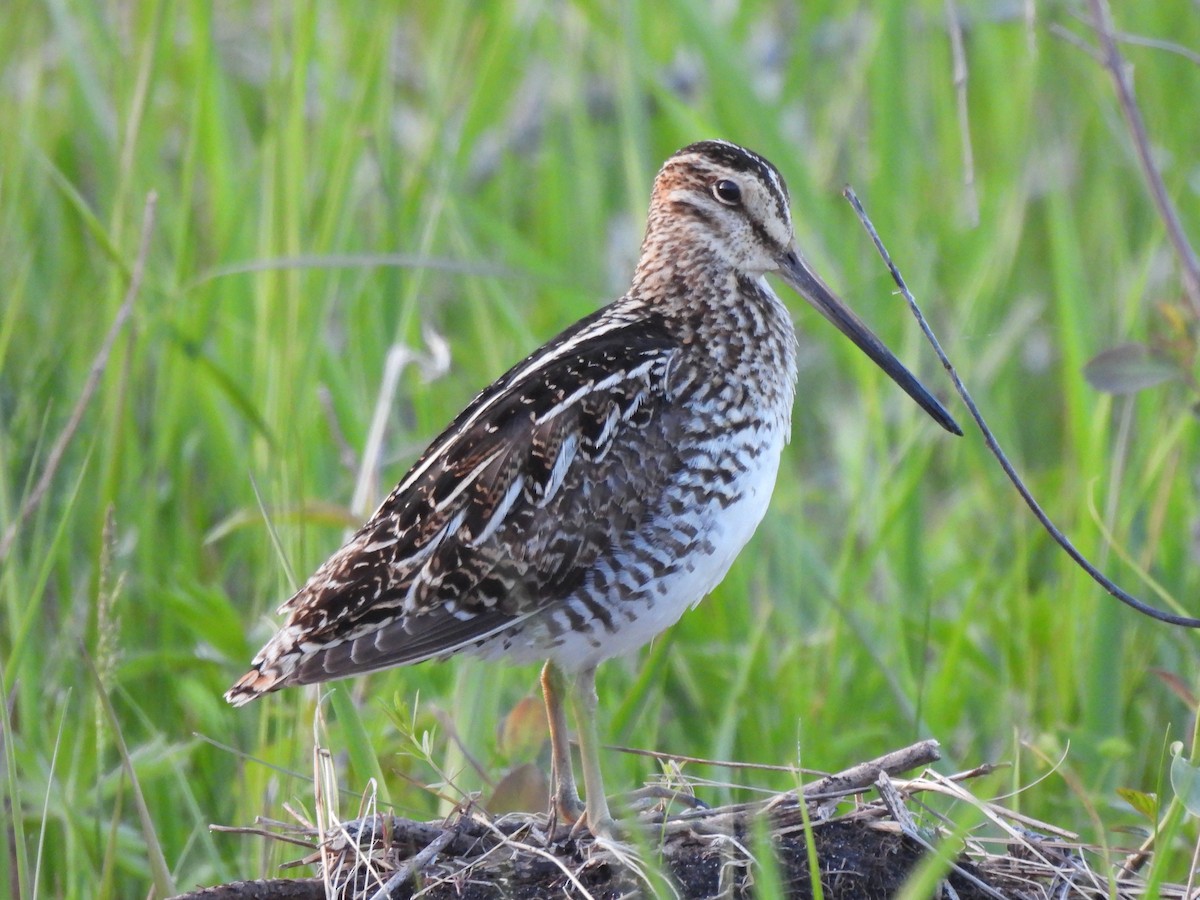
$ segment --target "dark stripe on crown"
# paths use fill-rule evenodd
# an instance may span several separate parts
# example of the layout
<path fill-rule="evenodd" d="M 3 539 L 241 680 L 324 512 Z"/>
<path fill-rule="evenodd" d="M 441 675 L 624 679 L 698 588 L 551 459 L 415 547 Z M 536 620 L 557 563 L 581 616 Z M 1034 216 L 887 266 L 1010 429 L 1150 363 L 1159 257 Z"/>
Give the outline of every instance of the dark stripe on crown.
<path fill-rule="evenodd" d="M 778 177 L 779 173 L 771 163 L 755 153 L 737 145 L 722 141 L 709 140 L 694 143 L 679 150 L 675 155 L 695 154 L 706 156 L 721 164 L 738 171 L 756 171 L 765 181 L 771 179 L 767 172 L 772 172 Z"/>
<path fill-rule="evenodd" d="M 789 197 L 786 181 L 776 167 L 766 159 L 743 147 L 725 141 L 709 140 L 691 144 L 678 151 L 674 156 L 693 154 L 705 157 L 720 165 L 739 172 L 752 172 L 774 193 L 780 217 L 786 219 L 788 215 Z M 777 183 L 782 190 L 782 197 L 775 188 Z"/>

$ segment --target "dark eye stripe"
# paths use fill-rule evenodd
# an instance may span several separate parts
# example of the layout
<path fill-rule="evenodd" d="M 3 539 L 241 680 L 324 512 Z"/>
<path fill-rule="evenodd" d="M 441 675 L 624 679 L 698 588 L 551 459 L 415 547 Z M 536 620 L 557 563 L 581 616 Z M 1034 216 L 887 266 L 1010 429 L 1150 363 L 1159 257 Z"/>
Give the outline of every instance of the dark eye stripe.
<path fill-rule="evenodd" d="M 774 165 L 757 154 L 736 145 L 721 141 L 703 141 L 686 146 L 675 155 L 694 154 L 703 157 L 729 170 L 749 173 L 759 178 L 763 183 L 775 201 L 778 215 L 786 221 L 789 217 L 789 200 L 786 182 Z"/>
<path fill-rule="evenodd" d="M 674 202 L 674 210 L 676 214 L 690 217 L 698 220 L 710 225 L 715 225 L 715 220 L 714 215 L 698 204 L 690 201 L 681 199 Z"/>

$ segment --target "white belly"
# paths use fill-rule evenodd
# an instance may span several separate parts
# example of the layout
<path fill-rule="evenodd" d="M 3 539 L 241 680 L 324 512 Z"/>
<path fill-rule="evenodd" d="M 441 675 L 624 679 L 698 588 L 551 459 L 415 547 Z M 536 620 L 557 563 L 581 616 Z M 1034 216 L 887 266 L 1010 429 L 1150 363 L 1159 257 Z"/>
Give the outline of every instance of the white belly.
<path fill-rule="evenodd" d="M 506 656 L 532 659 L 548 657 L 569 672 L 593 666 L 605 659 L 636 650 L 678 621 L 685 611 L 697 604 L 719 584 L 764 517 L 776 480 L 780 456 L 786 437 L 782 430 L 774 434 L 752 468 L 745 471 L 731 486 L 738 499 L 724 508 L 714 499 L 696 514 L 701 526 L 693 551 L 682 558 L 676 570 L 653 580 L 633 596 L 627 596 L 619 602 L 620 608 L 630 613 L 628 620 L 621 618 L 612 632 L 597 625 L 585 631 L 565 630 L 554 647 L 529 648 L 529 653 L 514 653 L 515 647 L 509 647 Z M 613 560 L 611 578 L 620 583 L 622 562 L 620 555 Z"/>

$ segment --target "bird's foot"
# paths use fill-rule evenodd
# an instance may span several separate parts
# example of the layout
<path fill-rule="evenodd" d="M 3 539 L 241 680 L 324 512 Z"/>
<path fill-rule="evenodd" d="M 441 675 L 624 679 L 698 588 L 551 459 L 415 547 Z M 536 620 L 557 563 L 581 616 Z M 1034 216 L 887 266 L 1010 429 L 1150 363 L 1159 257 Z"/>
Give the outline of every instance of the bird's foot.
<path fill-rule="evenodd" d="M 549 832 L 552 840 L 560 840 L 572 837 L 576 834 L 579 823 L 586 820 L 586 805 L 573 790 L 564 792 L 559 789 L 552 797 L 549 814 Z"/>
<path fill-rule="evenodd" d="M 556 797 L 552 805 L 551 814 L 551 833 L 554 840 L 570 839 L 574 840 L 588 834 L 598 839 L 616 840 L 619 825 L 609 813 L 606 802 L 601 809 L 591 809 L 576 795 Z"/>
<path fill-rule="evenodd" d="M 572 830 L 573 836 L 579 836 L 581 829 L 586 829 L 596 840 L 608 842 L 616 842 L 618 825 L 611 815 L 600 817 L 593 821 L 585 811 L 584 816 L 578 820 Z"/>

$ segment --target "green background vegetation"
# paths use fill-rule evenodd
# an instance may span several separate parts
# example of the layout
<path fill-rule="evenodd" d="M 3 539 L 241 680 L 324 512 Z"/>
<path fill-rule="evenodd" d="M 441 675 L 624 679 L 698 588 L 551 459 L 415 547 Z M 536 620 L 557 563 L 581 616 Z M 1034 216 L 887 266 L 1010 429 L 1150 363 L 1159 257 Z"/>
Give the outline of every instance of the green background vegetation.
<path fill-rule="evenodd" d="M 141 293 L 49 491 L 0 565 L 0 669 L 3 692 L 3 885 L 48 898 L 145 896 L 158 848 L 179 888 L 270 874 L 293 850 L 207 830 L 314 805 L 312 785 L 258 762 L 311 773 L 315 693 L 293 689 L 236 712 L 220 696 L 272 630 L 272 611 L 380 497 L 473 393 L 560 329 L 622 291 L 635 259 L 651 178 L 666 155 L 694 139 L 722 136 L 765 153 L 789 179 L 800 246 L 823 274 L 943 398 L 951 391 L 839 190 L 853 184 L 997 434 L 1060 526 L 1134 594 L 1153 596 L 1145 576 L 1197 614 L 1197 429 L 1186 379 L 1117 399 L 1091 389 L 1081 373 L 1089 357 L 1120 342 L 1159 340 L 1191 374 L 1190 327 L 1175 259 L 1144 185 L 1107 72 L 1049 25 L 1093 37 L 1060 3 L 964 3 L 962 14 L 979 224 L 971 217 L 945 9 L 941 2 L 667 3 L 377 4 L 8 1 L 0 44 L 0 530 L 7 528 L 43 470 L 130 282 L 147 192 L 159 197 Z M 1191 706 L 1160 672 L 1195 690 L 1196 635 L 1149 622 L 1109 599 L 1051 544 L 1007 484 L 972 426 L 962 440 L 948 437 L 799 299 L 787 293 L 802 337 L 795 425 L 769 516 L 727 579 L 702 606 L 634 659 L 611 661 L 599 674 L 602 737 L 612 743 L 722 759 L 837 769 L 928 735 L 944 742 L 946 772 L 993 760 L 1016 764 L 991 787 L 999 793 L 1046 778 L 1010 803 L 1093 839 L 1131 846 L 1147 823 L 1115 790 L 1164 791 L 1166 745 L 1190 734 Z M 536 670 L 454 660 L 334 685 L 326 735 L 341 786 L 358 794 L 373 773 L 400 814 L 433 816 L 439 801 L 417 785 L 451 774 L 462 789 L 489 791 L 462 748 L 495 780 L 534 753 L 496 728 L 534 688 Z M 1172 51 L 1125 46 L 1159 165 L 1191 235 L 1200 235 L 1200 66 Z M 430 382 L 412 365 L 385 403 L 380 466 L 360 471 L 390 347 L 424 351 L 444 338 L 450 367 Z M 1200 11 L 1186 0 L 1118 5 L 1118 28 L 1200 48 Z M 632 788 L 655 771 L 652 760 L 613 752 L 605 758 L 610 789 Z M 689 774 L 782 790 L 789 777 L 689 766 Z M 1176 834 L 1170 874 L 1185 873 L 1195 830 Z M 123 740 L 149 815 L 144 823 L 119 743 Z M 747 794 L 721 785 L 700 791 L 713 804 Z M 369 486 L 363 510 L 350 510 L 358 480 Z"/>

